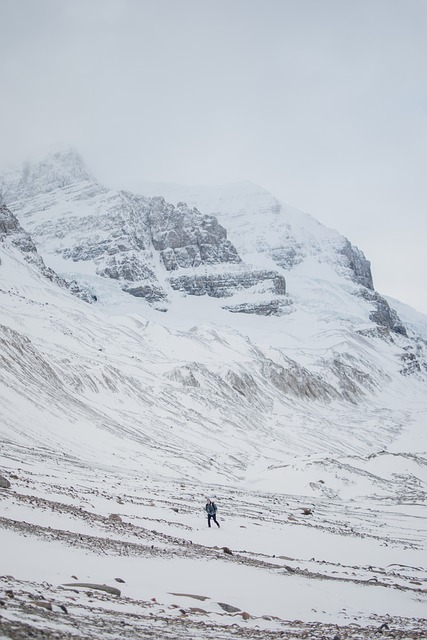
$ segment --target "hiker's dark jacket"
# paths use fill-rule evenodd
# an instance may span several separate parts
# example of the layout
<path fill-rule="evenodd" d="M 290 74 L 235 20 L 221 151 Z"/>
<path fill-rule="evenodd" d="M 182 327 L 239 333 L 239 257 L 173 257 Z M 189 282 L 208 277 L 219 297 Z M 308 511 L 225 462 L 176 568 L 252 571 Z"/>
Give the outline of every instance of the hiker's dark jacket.
<path fill-rule="evenodd" d="M 211 503 L 207 503 L 205 507 L 206 510 L 208 515 L 215 515 L 217 511 L 217 508 L 214 502 L 209 502 Z"/>

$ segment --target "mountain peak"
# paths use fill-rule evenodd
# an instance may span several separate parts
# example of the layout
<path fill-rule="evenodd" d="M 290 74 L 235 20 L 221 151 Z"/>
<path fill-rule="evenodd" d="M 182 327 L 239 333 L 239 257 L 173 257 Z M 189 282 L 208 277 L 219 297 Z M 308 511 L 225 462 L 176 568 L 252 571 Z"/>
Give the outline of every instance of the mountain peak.
<path fill-rule="evenodd" d="M 5 174 L 0 180 L 0 200 L 9 204 L 19 199 L 31 197 L 50 192 L 57 188 L 63 188 L 78 183 L 89 181 L 94 182 L 93 178 L 86 168 L 82 158 L 74 147 L 61 145 L 50 148 L 44 155 L 27 159 L 21 166 Z"/>
<path fill-rule="evenodd" d="M 87 169 L 81 156 L 73 146 L 57 145 L 49 149 L 42 157 L 30 159 L 24 162 L 22 170 L 24 180 L 44 176 L 51 181 L 51 186 L 64 186 L 69 183 L 89 179 L 93 179 Z"/>
<path fill-rule="evenodd" d="M 82 171 L 86 171 L 85 165 L 82 157 L 76 148 L 70 145 L 62 145 L 51 145 L 44 154 L 38 157 L 34 157 L 29 159 L 30 164 L 36 165 L 46 163 L 54 164 L 69 168 L 71 170 L 80 172 Z"/>

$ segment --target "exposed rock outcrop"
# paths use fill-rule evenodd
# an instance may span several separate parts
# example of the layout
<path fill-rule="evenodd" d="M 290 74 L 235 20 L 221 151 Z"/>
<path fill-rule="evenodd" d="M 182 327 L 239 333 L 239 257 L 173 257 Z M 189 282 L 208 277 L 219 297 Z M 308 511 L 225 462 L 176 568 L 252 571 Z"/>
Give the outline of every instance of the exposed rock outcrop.
<path fill-rule="evenodd" d="M 84 288 L 75 281 L 68 282 L 56 274 L 53 270 L 46 266 L 42 258 L 38 253 L 36 246 L 31 237 L 21 226 L 16 216 L 4 205 L 0 205 L 0 242 L 8 242 L 22 253 L 26 262 L 34 266 L 42 275 L 62 288 L 66 288 L 73 294 L 87 302 L 92 302 L 96 301 L 96 296 L 87 289 Z"/>
<path fill-rule="evenodd" d="M 218 602 L 218 604 L 222 609 L 228 613 L 236 613 L 241 611 L 241 609 L 232 605 L 226 604 L 228 603 Z"/>
<path fill-rule="evenodd" d="M 284 247 L 272 248 L 269 253 L 270 256 L 274 261 L 277 265 L 287 270 L 291 269 L 302 261 L 304 256 L 302 252 L 302 248 L 294 241 L 293 246 Z"/>
<path fill-rule="evenodd" d="M 10 483 L 4 476 L 0 475 L 0 488 L 6 488 L 6 489 L 11 487 L 11 485 Z"/>
<path fill-rule="evenodd" d="M 200 296 L 205 295 L 218 298 L 229 297 L 237 291 L 250 288 L 261 283 L 267 286 L 268 290 L 277 295 L 285 295 L 286 291 L 286 285 L 285 278 L 274 271 L 258 270 L 252 270 L 246 269 L 245 271 L 221 273 L 212 273 L 208 274 L 197 272 L 191 275 L 183 275 L 168 279 L 173 289 L 182 291 L 190 295 Z"/>
<path fill-rule="evenodd" d="M 396 311 L 392 309 L 386 300 L 376 292 L 365 289 L 361 289 L 361 294 L 365 299 L 373 303 L 373 309 L 370 314 L 370 320 L 380 326 L 392 332 L 403 336 L 407 336 L 407 331 L 400 319 Z"/>
<path fill-rule="evenodd" d="M 280 316 L 291 311 L 291 302 L 285 299 L 271 299 L 270 301 L 254 303 L 253 302 L 237 304 L 235 305 L 224 305 L 222 308 L 234 313 L 241 313 L 268 316 Z"/>
<path fill-rule="evenodd" d="M 347 259 L 347 264 L 353 275 L 354 282 L 363 286 L 370 290 L 374 290 L 370 261 L 368 261 L 362 251 L 353 245 L 345 238 L 344 246 L 341 250 L 342 255 Z"/>
<path fill-rule="evenodd" d="M 287 362 L 287 368 L 270 360 L 264 360 L 261 364 L 261 373 L 275 388 L 287 394 L 302 398 L 313 400 L 322 400 L 327 402 L 339 398 L 339 394 L 333 386 L 321 380 L 321 378 L 313 374 L 290 359 L 284 358 Z"/>
<path fill-rule="evenodd" d="M 402 366 L 401 373 L 404 375 L 425 374 L 427 371 L 427 345 L 425 341 L 419 338 L 413 338 L 410 344 L 406 345 L 403 349 L 401 356 Z"/>
<path fill-rule="evenodd" d="M 166 202 L 162 197 L 145 197 L 122 191 L 118 192 L 106 189 L 91 178 L 78 154 L 71 150 L 64 150 L 50 155 L 39 164 L 26 164 L 22 170 L 2 178 L 3 196 L 7 202 L 13 202 L 18 214 L 24 216 L 32 236 L 21 236 L 21 246 L 25 238 L 30 244 L 28 251 L 34 253 L 35 247 L 30 237 L 42 245 L 46 240 L 50 250 L 75 263 L 92 261 L 97 275 L 114 280 L 123 291 L 135 297 L 142 298 L 159 310 L 167 311 L 172 290 L 195 296 L 206 295 L 217 298 L 230 297 L 259 285 L 263 287 L 264 299 L 253 301 L 252 290 L 246 299 L 230 303 L 230 311 L 268 315 L 280 313 L 281 303 L 286 291 L 285 278 L 278 272 L 255 269 L 242 261 L 235 247 L 227 237 L 227 232 L 214 215 L 206 215 L 182 202 L 175 206 Z M 34 213 L 39 210 L 48 211 L 51 207 L 55 215 L 45 216 L 42 223 Z M 73 283 L 73 292 L 78 294 L 77 284 Z"/>
<path fill-rule="evenodd" d="M 11 245 L 19 249 L 22 253 L 26 261 L 37 267 L 40 272 L 47 278 L 60 286 L 65 286 L 65 282 L 51 269 L 47 267 L 39 254 L 35 245 L 31 237 L 21 226 L 17 218 L 5 205 L 0 205 L 0 242 L 10 241 Z"/>
<path fill-rule="evenodd" d="M 103 591 L 111 595 L 120 596 L 122 592 L 118 588 L 103 584 L 91 583 L 81 583 L 78 582 L 74 583 L 66 583 L 62 585 L 64 587 L 81 588 L 98 590 Z"/>
<path fill-rule="evenodd" d="M 232 243 L 227 238 L 227 232 L 212 215 L 202 215 L 196 208 L 190 209 L 186 204 L 181 202 L 175 207 L 166 203 L 163 198 L 157 197 L 152 199 L 147 218 L 154 249 L 159 251 L 166 269 L 170 271 L 180 268 L 196 267 L 207 264 L 240 263 L 241 259 Z"/>

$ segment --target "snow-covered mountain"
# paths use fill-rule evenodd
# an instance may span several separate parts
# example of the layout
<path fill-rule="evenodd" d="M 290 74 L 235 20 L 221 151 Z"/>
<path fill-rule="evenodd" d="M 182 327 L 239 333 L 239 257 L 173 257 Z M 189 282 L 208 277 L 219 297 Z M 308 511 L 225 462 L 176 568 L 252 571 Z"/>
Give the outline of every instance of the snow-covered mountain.
<path fill-rule="evenodd" d="M 14 622 L 26 620 L 24 581 L 41 587 L 41 564 L 21 565 L 23 534 L 31 537 L 42 559 L 50 526 L 63 559 L 70 544 L 78 544 L 75 559 L 85 583 L 94 582 L 95 574 L 84 569 L 84 554 L 106 545 L 113 555 L 137 536 L 145 549 L 127 546 L 125 554 L 174 555 L 183 544 L 198 543 L 181 557 L 185 567 L 209 558 L 215 543 L 199 530 L 193 503 L 215 492 L 229 522 L 220 530 L 219 545 L 247 548 L 232 561 L 231 584 L 241 584 L 239 565 L 262 572 L 268 585 L 271 570 L 301 571 L 301 598 L 307 598 L 312 586 L 333 578 L 335 587 L 316 609 L 296 600 L 292 612 L 274 601 L 275 622 L 258 615 L 240 617 L 239 634 L 256 633 L 259 626 L 272 633 L 285 633 L 284 620 L 345 624 L 361 615 L 365 624 L 385 614 L 379 588 L 371 587 L 367 599 L 337 610 L 330 603 L 347 578 L 343 567 L 353 567 L 352 586 L 375 578 L 394 603 L 407 634 L 421 616 L 422 588 L 427 573 L 420 568 L 425 529 L 420 509 L 426 493 L 427 318 L 397 302 L 388 301 L 375 291 L 369 261 L 345 238 L 302 213 L 283 205 L 265 190 L 248 183 L 214 188 L 141 185 L 139 194 L 108 189 L 93 178 L 77 153 L 67 148 L 0 177 L 2 207 L 0 211 L 0 401 L 1 421 L 0 478 L 13 486 L 0 491 L 5 510 L 0 523 L 10 545 L 5 584 L 20 590 L 22 605 L 7 608 L 7 634 Z M 150 581 L 150 589 L 159 589 L 164 611 L 153 611 L 157 622 L 174 610 L 165 593 L 180 588 Z M 113 498 L 129 528 L 105 528 Z M 205 614 L 231 638 L 234 631 L 207 604 Z M 203 637 L 189 602 L 184 609 L 194 637 Z M 45 568 L 51 582 L 66 582 L 69 573 Z M 412 565 L 389 581 L 386 564 Z M 140 595 L 133 586 L 127 603 L 129 616 Z M 255 605 L 247 593 L 239 599 L 238 612 Z M 194 568 L 194 581 L 206 590 L 201 574 Z M 285 554 L 279 540 L 284 534 L 290 541 Z M 238 542 L 245 528 L 250 527 L 245 544 Z M 310 540 L 305 549 L 298 542 L 307 534 Z M 104 637 L 95 624 L 92 637 Z M 352 561 L 361 539 L 359 560 Z M 43 619 L 34 626 L 56 625 Z M 82 542 L 70 542 L 70 531 Z M 263 538 L 254 534 L 261 525 Z M 335 549 L 337 539 L 347 543 Z M 382 543 L 392 547 L 383 554 Z"/>

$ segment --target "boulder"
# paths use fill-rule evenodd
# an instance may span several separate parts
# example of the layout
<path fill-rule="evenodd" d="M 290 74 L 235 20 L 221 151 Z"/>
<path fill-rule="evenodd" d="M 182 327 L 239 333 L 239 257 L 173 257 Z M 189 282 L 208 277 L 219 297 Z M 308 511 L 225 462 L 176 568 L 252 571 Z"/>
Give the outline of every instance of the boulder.
<path fill-rule="evenodd" d="M 68 587 L 73 587 L 73 588 L 77 587 L 98 590 L 103 591 L 112 595 L 120 596 L 122 592 L 118 589 L 104 584 L 103 585 L 99 584 L 89 583 L 82 583 L 76 582 L 78 583 L 66 583 L 61 586 Z"/>
<path fill-rule="evenodd" d="M 119 514 L 110 514 L 108 517 L 109 520 L 116 522 L 122 522 L 122 519 Z"/>
<path fill-rule="evenodd" d="M 217 604 L 225 611 L 228 613 L 236 613 L 241 611 L 241 609 L 234 606 L 230 605 L 226 603 L 218 602 Z"/>
<path fill-rule="evenodd" d="M 7 479 L 0 475 L 0 488 L 10 488 L 11 484 L 10 483 Z"/>

